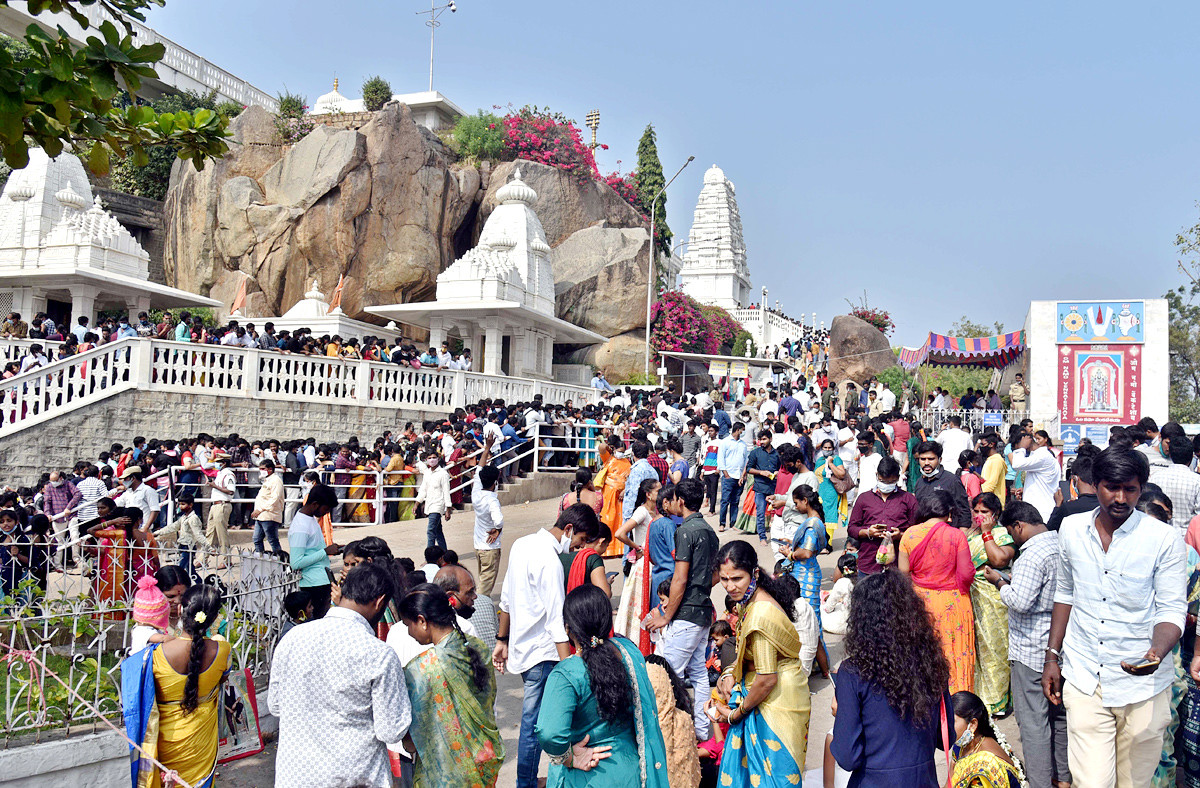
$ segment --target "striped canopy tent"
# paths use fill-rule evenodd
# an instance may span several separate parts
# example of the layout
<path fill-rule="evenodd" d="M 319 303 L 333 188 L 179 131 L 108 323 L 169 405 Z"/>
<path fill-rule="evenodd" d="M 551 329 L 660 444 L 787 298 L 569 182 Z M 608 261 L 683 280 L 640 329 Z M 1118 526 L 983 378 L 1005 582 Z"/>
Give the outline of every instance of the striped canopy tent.
<path fill-rule="evenodd" d="M 951 336 L 930 333 L 925 344 L 918 348 L 902 347 L 899 357 L 899 364 L 911 372 L 924 363 L 937 366 L 962 365 L 977 366 L 995 369 L 1002 369 L 1015 361 L 1025 349 L 1025 333 L 1023 330 L 994 336 L 972 338 Z"/>

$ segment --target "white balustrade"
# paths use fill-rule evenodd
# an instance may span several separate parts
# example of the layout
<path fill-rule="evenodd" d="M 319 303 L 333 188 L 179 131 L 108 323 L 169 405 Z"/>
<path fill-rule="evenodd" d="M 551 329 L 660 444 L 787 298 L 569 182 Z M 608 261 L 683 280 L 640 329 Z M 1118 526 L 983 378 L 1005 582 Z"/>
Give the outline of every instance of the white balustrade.
<path fill-rule="evenodd" d="M 508 402 L 527 401 L 540 392 L 547 403 L 573 402 L 580 405 L 597 402 L 599 392 L 588 387 L 451 370 L 419 369 L 388 363 L 279 353 L 229 346 L 196 344 L 143 338 L 127 338 L 50 364 L 43 368 L 0 381 L 0 435 L 6 435 L 129 389 L 185 393 L 448 412 L 483 399 L 503 399 Z M 0 340 L 0 356 L 16 362 L 33 342 L 29 340 Z"/>

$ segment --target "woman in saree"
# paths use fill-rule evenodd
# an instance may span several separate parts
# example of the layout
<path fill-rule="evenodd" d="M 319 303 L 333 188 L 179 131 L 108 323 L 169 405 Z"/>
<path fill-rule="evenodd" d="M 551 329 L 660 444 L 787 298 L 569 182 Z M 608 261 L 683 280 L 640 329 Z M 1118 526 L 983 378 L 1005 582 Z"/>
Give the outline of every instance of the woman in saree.
<path fill-rule="evenodd" d="M 780 582 L 759 567 L 756 551 L 748 541 L 736 540 L 723 545 L 716 557 L 721 585 L 737 607 L 739 616 L 736 633 L 736 660 L 724 669 L 717 688 L 729 701 L 709 700 L 708 707 L 716 720 L 729 725 L 721 762 L 719 784 L 727 788 L 757 788 L 761 785 L 798 785 L 805 761 L 810 710 L 810 696 L 807 672 L 799 660 L 801 644 L 789 612 L 795 604 L 794 587 L 788 582 Z"/>
<path fill-rule="evenodd" d="M 794 524 L 794 532 L 786 560 L 791 563 L 789 571 L 799 584 L 801 596 L 814 610 L 818 627 L 821 627 L 821 598 L 822 571 L 817 558 L 826 546 L 826 533 L 823 509 L 818 495 L 811 487 L 802 484 L 793 489 L 790 497 L 786 500 L 783 517 Z"/>
<path fill-rule="evenodd" d="M 831 543 L 835 532 L 846 524 L 849 514 L 849 508 L 846 494 L 838 492 L 832 480 L 845 478 L 847 471 L 842 460 L 837 454 L 832 440 L 827 439 L 820 445 L 816 459 L 814 471 L 818 480 L 818 494 L 821 500 L 826 529 L 827 544 Z"/>
<path fill-rule="evenodd" d="M 1015 557 L 1014 541 L 999 521 L 1002 507 L 998 497 L 992 493 L 981 493 L 972 499 L 973 523 L 966 533 L 976 576 L 970 587 L 975 626 L 976 662 L 974 691 L 985 703 L 990 714 L 999 715 L 1009 713 L 1011 702 L 1008 651 L 1008 608 L 1001 600 L 998 589 L 983 575 L 986 566 L 1005 571 Z"/>
<path fill-rule="evenodd" d="M 143 516 L 142 510 L 136 507 L 128 507 L 123 511 L 130 521 L 128 528 L 131 535 L 129 545 L 131 555 L 127 569 L 126 596 L 131 597 L 140 579 L 145 576 L 153 575 L 160 568 L 160 551 L 158 542 L 148 526 L 142 522 Z"/>
<path fill-rule="evenodd" d="M 535 731 L 540 745 L 551 760 L 545 788 L 582 788 L 586 786 L 617 786 L 633 788 L 669 788 L 666 751 L 658 720 L 658 705 L 643 656 L 632 642 L 622 637 L 610 637 L 611 611 L 610 601 L 596 587 L 584 584 L 567 595 L 563 609 L 563 620 L 568 636 L 578 653 L 558 663 L 547 678 Z"/>
<path fill-rule="evenodd" d="M 130 659 L 148 659 L 153 675 L 154 710 L 148 714 L 149 725 L 133 738 L 144 746 L 153 741 L 152 756 L 194 788 L 212 788 L 218 752 L 218 719 L 221 686 L 230 668 L 230 647 L 227 641 L 210 638 L 208 634 L 218 616 L 221 603 L 220 591 L 211 586 L 198 584 L 187 591 L 182 600 L 181 622 L 184 634 L 135 655 Z M 138 766 L 138 788 L 156 788 L 160 783 L 161 771 L 143 757 L 135 761 Z M 125 700 L 145 706 L 145 691 Z"/>
<path fill-rule="evenodd" d="M 375 500 L 376 496 L 375 482 L 378 477 L 377 473 L 380 469 L 378 452 L 371 452 L 367 460 L 356 467 L 356 473 L 352 476 L 349 494 L 351 498 L 365 501 L 351 507 L 350 514 L 350 522 L 359 523 L 371 523 L 375 521 L 375 505 L 365 502 Z"/>
<path fill-rule="evenodd" d="M 602 468 L 594 484 L 602 490 L 601 520 L 615 534 L 622 524 L 622 506 L 625 487 L 632 466 L 628 458 L 618 456 L 623 452 L 620 438 L 611 434 L 607 441 L 599 445 L 599 452 Z M 610 544 L 603 557 L 608 558 L 623 555 L 624 544 L 615 539 Z"/>
<path fill-rule="evenodd" d="M 915 490 L 917 481 L 920 477 L 920 466 L 916 458 L 916 448 L 925 440 L 923 424 L 914 419 L 910 424 L 910 437 L 906 444 L 906 449 L 908 457 L 907 476 L 907 490 L 911 491 Z"/>
<path fill-rule="evenodd" d="M 659 727 L 663 736 L 667 759 L 666 763 L 670 788 L 698 788 L 701 781 L 701 771 L 699 753 L 694 726 L 692 704 L 688 692 L 689 687 L 674 671 L 667 660 L 659 655 L 646 656 L 648 676 L 656 698 Z"/>
<path fill-rule="evenodd" d="M 602 516 L 604 501 L 602 494 L 595 489 L 592 472 L 589 468 L 581 467 L 576 470 L 575 479 L 568 492 L 564 494 L 560 500 L 559 512 L 560 514 L 569 506 L 579 503 L 583 503 L 592 507 L 598 516 Z"/>
<path fill-rule="evenodd" d="M 649 525 L 659 518 L 657 499 L 661 486 L 658 479 L 645 479 L 639 487 L 633 516 L 623 524 L 613 540 L 630 548 L 628 559 L 632 565 L 624 583 L 614 625 L 615 632 L 638 644 L 642 654 L 652 653 L 653 648 L 649 633 L 642 628 L 642 622 L 653 606 L 656 598 L 650 585 L 652 569 L 649 553 Z"/>
<path fill-rule="evenodd" d="M 952 788 L 1020 788 L 1024 783 L 1024 774 L 1020 763 L 1002 738 L 994 728 L 984 702 L 972 692 L 960 691 L 952 696 L 955 741 L 952 748 L 954 757 Z"/>
<path fill-rule="evenodd" d="M 89 536 L 96 540 L 96 544 L 87 548 L 88 553 L 97 556 L 96 571 L 92 581 L 92 592 L 97 605 L 112 608 L 124 608 L 127 570 L 130 559 L 129 543 L 132 537 L 131 520 L 123 509 L 118 509 L 112 499 L 105 497 L 96 502 L 97 519 L 80 524 Z M 117 609 L 106 613 L 105 617 L 110 620 L 124 620 L 125 611 Z"/>
<path fill-rule="evenodd" d="M 406 454 L 404 462 L 404 474 L 399 485 L 401 498 L 397 506 L 399 521 L 406 521 L 415 519 L 417 507 L 416 498 L 419 486 L 419 477 L 416 470 L 417 456 L 415 449 L 410 446 L 406 450 Z"/>
<path fill-rule="evenodd" d="M 463 503 L 463 483 L 471 477 L 463 477 L 467 467 L 465 459 L 473 444 L 467 440 L 459 440 L 446 461 L 447 469 L 450 477 L 451 495 L 451 502 L 456 508 Z"/>
<path fill-rule="evenodd" d="M 414 587 L 399 603 L 400 616 L 410 635 L 422 646 L 431 646 L 405 666 L 405 677 L 412 708 L 412 722 L 404 743 L 407 752 L 415 752 L 414 784 L 423 788 L 491 788 L 495 785 L 504 756 L 504 745 L 495 718 L 496 682 L 483 642 L 458 630 L 456 615 L 447 595 L 439 586 L 426 583 Z"/>
<path fill-rule="evenodd" d="M 951 671 L 949 686 L 952 692 L 973 690 L 976 655 L 975 646 L 974 617 L 970 599 L 970 587 L 976 575 L 965 533 L 950 522 L 953 503 L 949 492 L 934 489 L 922 499 L 916 515 L 917 524 L 906 530 L 901 540 L 898 553 L 898 569 L 910 577 L 915 591 L 922 597 L 932 617 Z"/>
<path fill-rule="evenodd" d="M 596 448 L 597 421 L 590 405 L 582 411 L 582 417 L 581 425 L 577 427 L 579 438 L 579 454 L 578 463 L 580 467 L 591 467 L 597 463 Z"/>

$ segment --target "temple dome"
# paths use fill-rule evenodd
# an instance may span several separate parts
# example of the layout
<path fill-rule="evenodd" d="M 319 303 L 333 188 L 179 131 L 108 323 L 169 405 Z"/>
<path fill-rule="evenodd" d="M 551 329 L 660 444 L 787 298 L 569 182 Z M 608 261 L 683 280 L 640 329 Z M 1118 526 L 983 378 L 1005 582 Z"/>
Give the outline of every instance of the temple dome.
<path fill-rule="evenodd" d="M 521 179 L 519 167 L 514 170 L 513 178 L 496 192 L 497 203 L 504 204 L 520 203 L 531 207 L 537 200 L 538 195 L 532 188 Z"/>

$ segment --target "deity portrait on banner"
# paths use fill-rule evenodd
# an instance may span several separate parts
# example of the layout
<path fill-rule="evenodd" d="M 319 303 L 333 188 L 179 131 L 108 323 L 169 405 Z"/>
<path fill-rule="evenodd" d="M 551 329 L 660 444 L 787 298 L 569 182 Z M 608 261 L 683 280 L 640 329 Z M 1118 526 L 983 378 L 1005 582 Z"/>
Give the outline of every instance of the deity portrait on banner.
<path fill-rule="evenodd" d="M 1077 363 L 1075 385 L 1077 414 L 1104 416 L 1118 414 L 1121 409 L 1121 356 L 1117 354 L 1082 354 Z"/>

